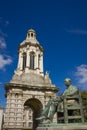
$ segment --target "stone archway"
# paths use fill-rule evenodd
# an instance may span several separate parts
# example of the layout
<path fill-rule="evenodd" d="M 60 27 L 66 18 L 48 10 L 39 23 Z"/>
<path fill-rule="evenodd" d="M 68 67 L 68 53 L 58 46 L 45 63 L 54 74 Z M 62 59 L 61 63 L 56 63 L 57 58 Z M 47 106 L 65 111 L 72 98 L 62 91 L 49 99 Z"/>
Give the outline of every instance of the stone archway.
<path fill-rule="evenodd" d="M 24 126 L 28 128 L 29 127 L 30 128 L 30 124 L 32 129 L 35 130 L 38 125 L 38 121 L 36 121 L 36 117 L 38 117 L 40 114 L 43 107 L 42 103 L 37 99 L 36 98 L 32 98 L 25 101 L 25 103 L 24 103 L 24 112 L 25 112 L 25 116 L 26 116 L 26 118 L 25 121 L 27 121 L 26 123 L 27 123 L 27 126 Z M 30 111 L 33 111 L 30 113 Z M 30 119 L 30 117 L 32 118 Z M 30 122 L 28 122 L 30 120 Z M 29 120 L 28 119 L 29 118 Z M 28 124 L 28 123 L 30 123 Z M 32 124 L 32 125 L 31 124 Z"/>

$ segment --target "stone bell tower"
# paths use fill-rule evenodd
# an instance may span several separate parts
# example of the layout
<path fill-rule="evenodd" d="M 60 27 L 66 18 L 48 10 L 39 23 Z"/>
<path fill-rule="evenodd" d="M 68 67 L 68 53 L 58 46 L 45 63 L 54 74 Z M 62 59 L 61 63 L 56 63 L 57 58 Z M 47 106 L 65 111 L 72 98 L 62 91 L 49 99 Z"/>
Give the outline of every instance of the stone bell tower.
<path fill-rule="evenodd" d="M 43 49 L 39 43 L 36 38 L 36 32 L 32 29 L 28 31 L 27 34 L 26 40 L 25 40 L 20 44 L 19 49 L 19 56 L 18 67 L 16 72 L 18 72 L 20 74 L 24 73 L 22 72 L 28 73 L 32 73 L 40 75 L 44 76 L 43 75 Z"/>
<path fill-rule="evenodd" d="M 54 96 L 55 94 L 58 90 L 52 83 L 48 73 L 47 72 L 44 76 L 43 65 L 43 49 L 41 45 L 39 43 L 36 38 L 36 32 L 32 29 L 30 29 L 27 33 L 26 39 L 19 45 L 18 52 L 19 56 L 17 69 L 14 72 L 14 74 L 11 81 L 5 85 L 6 95 L 7 100 L 6 104 L 6 108 L 4 126 L 4 130 L 9 129 L 7 130 L 12 130 L 17 129 L 22 130 L 23 128 L 30 129 L 35 129 L 38 124 L 38 123 L 35 119 L 40 113 L 42 109 L 46 104 L 50 97 L 50 96 Z"/>

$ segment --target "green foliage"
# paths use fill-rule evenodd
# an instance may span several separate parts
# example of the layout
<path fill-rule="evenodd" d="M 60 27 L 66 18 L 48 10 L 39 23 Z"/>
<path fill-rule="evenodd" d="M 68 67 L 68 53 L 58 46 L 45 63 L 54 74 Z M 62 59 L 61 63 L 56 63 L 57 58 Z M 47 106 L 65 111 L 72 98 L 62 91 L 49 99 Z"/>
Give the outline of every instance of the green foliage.
<path fill-rule="evenodd" d="M 82 91 L 81 94 L 83 107 L 84 113 L 84 117 L 86 123 L 87 121 L 87 91 Z"/>

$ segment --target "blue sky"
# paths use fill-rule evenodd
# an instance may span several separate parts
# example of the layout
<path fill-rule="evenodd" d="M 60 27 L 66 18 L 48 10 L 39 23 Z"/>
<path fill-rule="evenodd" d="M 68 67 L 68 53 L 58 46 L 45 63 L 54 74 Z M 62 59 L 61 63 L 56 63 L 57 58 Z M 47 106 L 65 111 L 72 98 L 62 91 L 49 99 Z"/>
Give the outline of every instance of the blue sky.
<path fill-rule="evenodd" d="M 26 38 L 26 34 L 28 30 L 32 28 L 36 31 L 38 40 L 43 47 L 44 49 L 44 72 L 45 74 L 46 70 L 49 72 L 52 82 L 58 87 L 60 88 L 60 92 L 63 92 L 65 90 L 65 86 L 63 82 L 66 77 L 70 77 L 72 80 L 73 84 L 77 86 L 81 89 L 83 90 L 87 90 L 87 1 L 85 0 L 60 0 L 62 1 L 56 0 L 14 0 L 16 1 L 8 0 L 1 0 L 0 3 L 0 105 L 5 107 L 5 98 L 4 96 L 5 92 L 4 88 L 4 84 L 10 81 L 12 77 L 17 66 L 18 58 L 17 49 L 18 51 L 18 45 Z"/>

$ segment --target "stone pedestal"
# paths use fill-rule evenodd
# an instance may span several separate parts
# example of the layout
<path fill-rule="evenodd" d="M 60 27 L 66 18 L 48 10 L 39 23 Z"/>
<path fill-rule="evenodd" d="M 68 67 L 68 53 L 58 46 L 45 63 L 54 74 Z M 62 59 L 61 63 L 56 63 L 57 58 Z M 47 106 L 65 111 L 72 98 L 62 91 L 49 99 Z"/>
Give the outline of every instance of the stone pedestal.
<path fill-rule="evenodd" d="M 87 130 L 87 124 L 81 124 L 77 123 L 79 124 L 52 124 L 54 125 L 50 124 L 52 125 L 48 124 L 47 126 L 47 124 L 44 126 L 37 127 L 37 129 L 35 130 Z"/>

